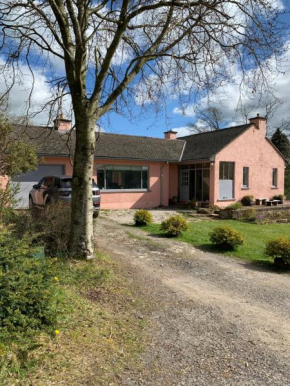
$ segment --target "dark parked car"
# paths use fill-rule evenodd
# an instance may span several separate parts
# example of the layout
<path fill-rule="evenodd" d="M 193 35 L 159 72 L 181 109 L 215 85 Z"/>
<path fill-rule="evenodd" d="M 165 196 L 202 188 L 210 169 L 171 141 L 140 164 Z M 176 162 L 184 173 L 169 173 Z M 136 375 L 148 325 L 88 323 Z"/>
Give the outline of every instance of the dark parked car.
<path fill-rule="evenodd" d="M 43 207 L 58 200 L 61 200 L 69 204 L 71 203 L 72 188 L 71 184 L 72 180 L 72 176 L 47 176 L 42 178 L 38 184 L 34 185 L 32 189 L 29 194 L 29 208 L 38 207 Z M 93 204 L 94 212 L 93 217 L 98 217 L 100 209 L 100 191 L 96 183 L 92 179 L 92 186 Z"/>

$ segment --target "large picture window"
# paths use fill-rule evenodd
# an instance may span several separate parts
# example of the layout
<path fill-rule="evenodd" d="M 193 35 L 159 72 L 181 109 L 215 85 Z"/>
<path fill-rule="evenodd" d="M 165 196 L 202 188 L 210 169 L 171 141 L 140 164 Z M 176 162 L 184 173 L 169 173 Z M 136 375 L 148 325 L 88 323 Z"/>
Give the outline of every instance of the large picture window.
<path fill-rule="evenodd" d="M 100 189 L 109 190 L 148 190 L 148 166 L 141 166 L 119 165 L 98 165 L 97 168 L 98 185 Z"/>

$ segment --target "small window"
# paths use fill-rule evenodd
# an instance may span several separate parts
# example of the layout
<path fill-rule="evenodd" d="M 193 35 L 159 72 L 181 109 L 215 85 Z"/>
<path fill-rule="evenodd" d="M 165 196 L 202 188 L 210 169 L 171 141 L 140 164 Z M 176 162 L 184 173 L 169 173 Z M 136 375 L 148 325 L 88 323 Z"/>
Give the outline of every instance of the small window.
<path fill-rule="evenodd" d="M 272 185 L 273 187 L 277 187 L 277 168 L 273 168 L 272 171 Z"/>
<path fill-rule="evenodd" d="M 243 167 L 243 188 L 248 188 L 249 186 L 249 167 Z"/>

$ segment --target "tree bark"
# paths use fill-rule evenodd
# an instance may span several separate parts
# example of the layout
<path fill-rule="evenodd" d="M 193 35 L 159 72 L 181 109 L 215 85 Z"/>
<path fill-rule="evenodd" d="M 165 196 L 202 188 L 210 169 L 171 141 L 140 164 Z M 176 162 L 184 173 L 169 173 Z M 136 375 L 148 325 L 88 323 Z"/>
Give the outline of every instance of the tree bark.
<path fill-rule="evenodd" d="M 92 183 L 93 167 L 95 144 L 95 127 L 96 117 L 93 116 L 89 117 L 86 111 L 75 115 L 76 121 L 76 142 L 72 182 L 72 186 L 71 221 L 71 225 L 69 243 L 69 247 L 70 255 L 79 258 L 90 259 L 94 257 L 93 242 L 93 214 L 92 191 Z"/>

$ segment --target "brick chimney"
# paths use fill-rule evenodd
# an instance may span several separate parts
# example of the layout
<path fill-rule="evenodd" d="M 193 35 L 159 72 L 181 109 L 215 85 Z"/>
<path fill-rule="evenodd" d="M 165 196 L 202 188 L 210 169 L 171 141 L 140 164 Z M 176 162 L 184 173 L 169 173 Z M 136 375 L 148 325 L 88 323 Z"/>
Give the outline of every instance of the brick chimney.
<path fill-rule="evenodd" d="M 65 118 L 65 116 L 62 112 L 54 121 L 54 128 L 61 132 L 67 132 L 71 130 L 72 124 L 71 120 Z"/>
<path fill-rule="evenodd" d="M 259 113 L 258 115 L 257 113 L 257 117 L 251 118 L 249 119 L 250 123 L 255 125 L 261 132 L 265 137 L 266 135 L 266 133 L 267 119 L 263 117 L 260 117 Z"/>
<path fill-rule="evenodd" d="M 176 138 L 176 136 L 177 132 L 173 130 L 169 130 L 169 131 L 164 132 L 165 136 L 165 139 L 175 140 Z"/>

